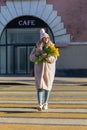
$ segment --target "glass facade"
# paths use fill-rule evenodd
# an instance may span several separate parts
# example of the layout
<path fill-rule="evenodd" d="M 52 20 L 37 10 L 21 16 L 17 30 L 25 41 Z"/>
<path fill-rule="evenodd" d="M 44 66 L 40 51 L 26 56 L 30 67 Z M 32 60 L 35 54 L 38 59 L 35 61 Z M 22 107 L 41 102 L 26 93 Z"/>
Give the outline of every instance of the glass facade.
<path fill-rule="evenodd" d="M 4 46 L 0 46 L 0 72 L 1 74 L 5 74 L 6 72 L 6 47 Z"/>
<path fill-rule="evenodd" d="M 0 45 L 0 74 L 12 74 L 10 75 L 18 74 L 16 75 L 21 74 L 27 74 L 31 75 L 33 72 L 34 65 L 31 61 L 30 63 L 29 56 L 31 51 L 33 47 L 38 41 L 40 37 L 40 32 L 39 34 L 41 26 L 39 27 L 40 26 L 31 27 L 33 26 L 27 27 L 25 26 L 21 27 L 15 26 L 15 21 L 13 20 L 12 22 L 14 23 L 14 27 L 12 27 L 12 24 L 10 22 L 8 27 L 8 24 L 7 26 L 3 31 L 2 36 L 1 34 Z M 52 34 L 48 26 L 44 25 L 44 27 L 48 32 L 51 38 L 52 41 L 53 39 Z M 10 23 L 11 24 L 11 28 L 10 25 Z M 39 22 L 41 22 L 40 20 Z"/>
<path fill-rule="evenodd" d="M 7 44 L 30 44 L 28 43 L 32 44 L 30 43 L 36 43 L 38 41 L 39 37 L 39 30 L 41 29 L 35 28 L 29 28 L 31 29 L 24 28 L 26 29 L 22 28 L 20 29 L 7 29 Z"/>

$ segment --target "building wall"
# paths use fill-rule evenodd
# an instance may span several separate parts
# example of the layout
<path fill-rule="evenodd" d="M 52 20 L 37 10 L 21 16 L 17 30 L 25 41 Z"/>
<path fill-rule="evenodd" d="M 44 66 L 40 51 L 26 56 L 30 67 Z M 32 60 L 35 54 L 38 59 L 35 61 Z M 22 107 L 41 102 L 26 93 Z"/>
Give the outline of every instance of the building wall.
<path fill-rule="evenodd" d="M 87 77 L 87 59 L 86 61 L 87 57 L 87 45 L 83 43 L 83 44 L 80 45 L 80 44 L 69 45 L 69 46 L 62 48 L 59 49 L 60 53 L 60 56 L 57 61 L 56 76 L 63 76 L 68 77 L 66 76 L 77 77 Z"/>
<path fill-rule="evenodd" d="M 87 41 L 87 0 L 47 0 L 47 3 L 53 4 L 54 9 L 58 11 L 58 15 L 60 15 L 62 19 L 62 20 L 64 23 L 66 30 L 67 28 L 67 33 L 71 34 L 71 41 L 76 41 L 81 42 L 85 41 L 83 42 Z"/>
<path fill-rule="evenodd" d="M 44 11 L 45 12 L 41 12 L 41 14 L 43 14 L 41 18 L 44 19 L 45 23 L 46 21 L 52 29 L 53 33 L 54 32 L 56 46 L 60 44 L 59 48 L 60 54 L 60 56 L 57 61 L 57 68 L 56 75 L 63 76 L 69 76 L 68 74 L 74 75 L 74 74 L 79 76 L 79 74 L 83 76 L 86 75 L 87 77 L 87 62 L 86 58 L 87 54 L 87 23 L 87 8 L 86 10 L 87 4 L 87 0 L 46 0 L 46 2 L 50 5 L 45 5 L 41 7 L 39 5 L 39 10 L 36 14 L 38 16 L 40 15 L 41 17 L 40 13 L 40 11 Z M 2 19 L 0 26 L 0 27 L 2 31 L 3 25 L 7 25 L 7 21 L 9 22 L 10 19 L 17 17 L 16 12 L 18 13 L 18 16 L 23 13 L 28 15 L 29 14 L 25 8 L 26 4 L 23 5 L 23 0 L 22 0 L 22 8 L 17 8 L 20 7 L 21 7 L 21 2 L 19 1 L 14 2 L 15 4 L 14 12 L 13 12 L 11 16 L 10 16 L 9 12 L 5 12 L 8 11 L 8 9 L 9 7 L 9 10 L 10 12 L 12 7 L 12 10 L 14 6 L 7 3 L 8 8 L 3 8 L 2 9 L 2 16 L 0 16 Z M 33 9 L 34 5 L 36 7 L 34 2 L 37 2 L 35 1 L 29 1 L 32 2 L 31 11 L 32 13 L 29 15 L 35 15 L 35 12 L 37 12 Z M 54 16 L 53 14 L 54 19 L 52 19 L 51 14 L 49 15 L 50 11 L 53 11 Z M 29 8 L 28 4 L 27 6 L 27 10 Z M 42 8 L 44 8 L 45 6 L 45 11 Z M 46 12 L 46 8 L 48 12 L 47 13 Z M 48 7 L 49 7 L 49 11 L 48 11 Z M 7 15 L 8 13 L 8 17 L 7 19 Z M 58 28 L 58 30 L 55 29 Z M 57 15 L 56 13 L 57 10 Z M 57 22 L 57 26 L 56 24 Z M 71 36 L 71 40 L 70 38 Z M 65 42 L 65 46 L 64 44 Z M 54 6 L 51 6 L 52 5 Z M 27 13 L 24 13 L 25 12 Z"/>
<path fill-rule="evenodd" d="M 0 0 L 0 5 L 3 5 L 1 6 L 6 5 L 6 0 Z"/>
<path fill-rule="evenodd" d="M 63 69 L 82 69 L 82 68 L 86 69 L 87 67 L 87 59 L 86 61 L 87 55 L 87 45 L 70 45 L 64 48 L 61 48 L 60 51 L 61 55 L 58 60 L 57 65 L 57 70 L 58 68 Z"/>
<path fill-rule="evenodd" d="M 58 15 L 59 16 L 61 16 L 61 18 L 64 23 L 65 29 L 66 27 L 67 33 L 69 33 L 71 36 L 71 41 L 80 42 L 86 42 L 87 40 L 87 35 L 86 37 L 87 33 L 87 0 L 46 0 L 48 4 L 53 4 L 53 7 L 56 11 L 57 9 Z M 6 3 L 6 0 L 0 0 L 0 4 L 3 5 L 7 4 Z"/>

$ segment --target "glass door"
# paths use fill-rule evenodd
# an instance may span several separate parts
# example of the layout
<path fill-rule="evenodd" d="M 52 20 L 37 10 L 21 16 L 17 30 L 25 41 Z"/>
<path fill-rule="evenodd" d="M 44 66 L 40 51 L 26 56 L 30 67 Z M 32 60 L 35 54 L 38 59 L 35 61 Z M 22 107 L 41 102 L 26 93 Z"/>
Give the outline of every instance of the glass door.
<path fill-rule="evenodd" d="M 26 46 L 16 46 L 15 49 L 15 73 L 18 74 L 24 74 L 22 73 L 26 74 L 27 64 L 27 55 Z"/>

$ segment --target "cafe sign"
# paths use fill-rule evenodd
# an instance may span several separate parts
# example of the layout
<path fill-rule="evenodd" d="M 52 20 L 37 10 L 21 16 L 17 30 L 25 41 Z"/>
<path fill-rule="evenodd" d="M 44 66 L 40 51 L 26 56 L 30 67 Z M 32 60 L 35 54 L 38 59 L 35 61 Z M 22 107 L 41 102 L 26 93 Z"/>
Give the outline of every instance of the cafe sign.
<path fill-rule="evenodd" d="M 36 20 L 19 20 L 18 23 L 18 25 L 22 27 L 25 26 L 35 26 L 36 24 Z"/>
<path fill-rule="evenodd" d="M 46 27 L 47 25 L 44 21 L 36 17 L 30 16 L 22 16 L 24 17 L 19 17 L 13 20 L 9 23 L 8 22 L 7 28 L 36 28 L 34 27 L 38 28 L 42 27 Z"/>

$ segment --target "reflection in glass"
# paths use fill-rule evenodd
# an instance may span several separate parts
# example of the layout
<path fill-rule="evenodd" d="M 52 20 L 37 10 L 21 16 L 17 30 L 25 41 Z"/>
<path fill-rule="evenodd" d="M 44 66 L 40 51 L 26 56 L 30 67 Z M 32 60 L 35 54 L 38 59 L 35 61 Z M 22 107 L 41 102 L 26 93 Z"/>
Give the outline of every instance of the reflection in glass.
<path fill-rule="evenodd" d="M 13 51 L 13 47 L 12 46 L 8 46 L 7 49 L 7 72 L 10 73 L 8 74 L 13 73 L 14 67 L 14 62 Z"/>
<path fill-rule="evenodd" d="M 15 50 L 15 73 L 26 73 L 26 62 L 27 64 L 26 59 L 26 47 L 16 47 Z"/>
<path fill-rule="evenodd" d="M 0 46 L 0 72 L 1 74 L 5 74 L 6 72 L 6 47 L 2 46 Z"/>
<path fill-rule="evenodd" d="M 39 31 L 41 29 L 7 29 L 7 43 L 10 44 L 23 44 L 36 43 L 38 40 L 40 36 Z"/>
<path fill-rule="evenodd" d="M 5 29 L 2 34 L 0 38 L 0 44 L 3 45 L 1 44 L 6 44 L 6 29 Z"/>

